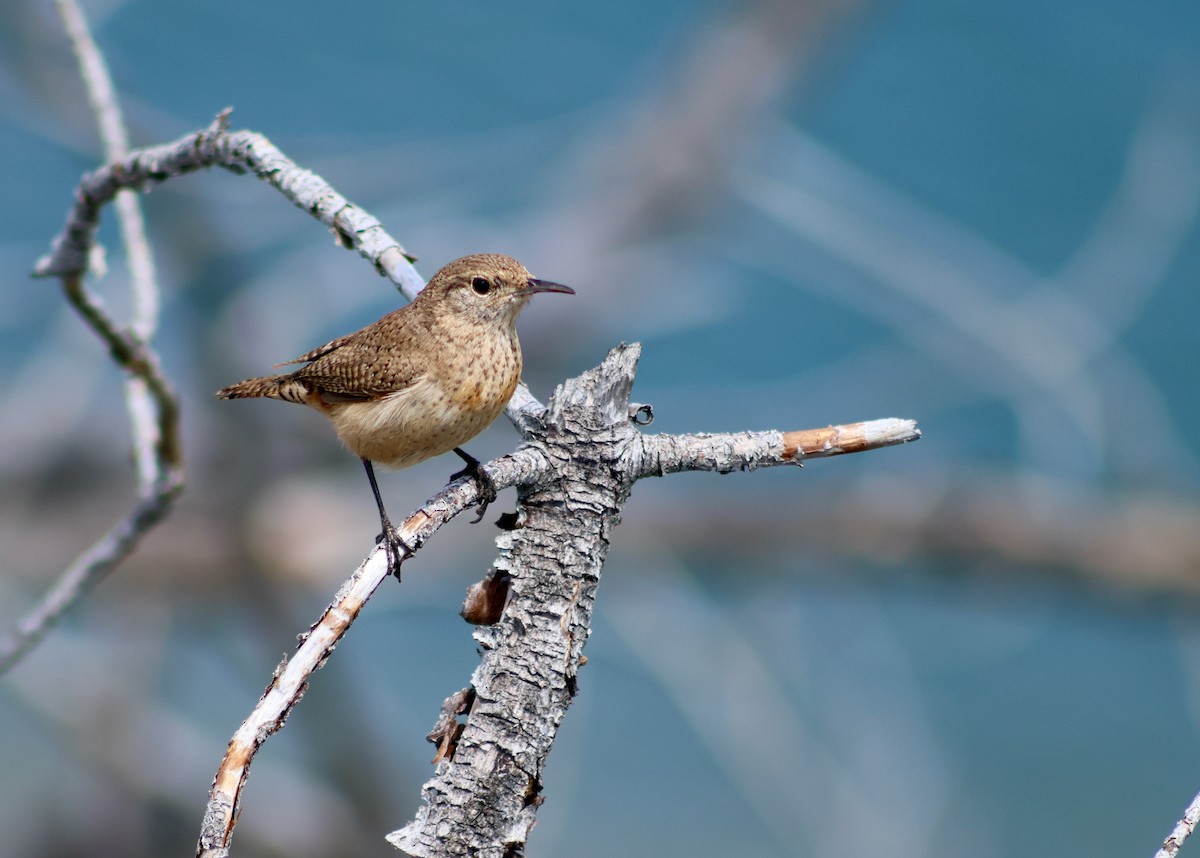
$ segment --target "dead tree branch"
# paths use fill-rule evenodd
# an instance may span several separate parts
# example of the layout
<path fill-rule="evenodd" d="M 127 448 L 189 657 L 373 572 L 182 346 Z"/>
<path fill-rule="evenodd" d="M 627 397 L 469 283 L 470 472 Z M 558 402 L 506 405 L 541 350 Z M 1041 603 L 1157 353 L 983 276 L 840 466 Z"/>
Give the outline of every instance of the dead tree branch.
<path fill-rule="evenodd" d="M 801 463 L 801 459 L 825 457 L 901 444 L 915 439 L 919 434 L 913 421 L 892 418 L 824 428 L 786 432 L 753 432 L 718 434 L 661 435 L 645 438 L 642 461 L 636 471 L 637 476 L 659 476 L 682 471 L 716 471 L 722 473 L 753 470 L 757 468 Z"/>
<path fill-rule="evenodd" d="M 517 451 L 484 466 L 500 488 L 517 486 L 520 507 L 516 528 L 498 537 L 501 554 L 495 568 L 511 578 L 509 602 L 496 622 L 476 629 L 485 654 L 464 700 L 472 700 L 462 729 L 442 724 L 437 772 L 424 789 L 426 802 L 414 821 L 388 839 L 414 855 L 499 855 L 521 851 L 540 802 L 541 774 L 557 728 L 574 694 L 601 569 L 622 507 L 637 479 L 684 470 L 748 470 L 916 440 L 920 435 L 912 421 L 887 420 L 806 431 L 646 437 L 638 429 L 650 420 L 649 407 L 628 403 L 640 347 L 631 345 L 615 348 L 601 366 L 561 385 L 546 408 L 521 387 L 507 410 L 525 441 Z M 424 285 L 408 254 L 373 217 L 347 201 L 319 177 L 297 166 L 260 134 L 227 130 L 228 110 L 207 128 L 169 144 L 135 151 L 83 178 L 65 229 L 36 269 L 39 276 L 59 275 L 77 307 L 125 368 L 142 378 L 159 409 L 161 439 L 157 450 L 169 476 L 178 475 L 177 410 L 156 358 L 136 332 L 121 330 L 82 287 L 101 209 L 123 189 L 142 189 L 210 165 L 258 176 L 329 227 L 341 246 L 354 248 L 410 297 Z M 387 572 L 378 548 L 341 588 L 290 659 L 279 665 L 262 699 L 235 734 L 214 779 L 198 845 L 200 856 L 227 856 L 251 759 L 269 736 L 281 728 L 311 676 L 331 654 Z M 459 479 L 408 518 L 400 536 L 416 549 L 454 515 L 477 502 L 475 482 Z M 124 551 L 108 550 L 105 562 L 113 565 L 133 547 L 144 525 L 162 510 L 156 506 L 111 540 Z"/>
<path fill-rule="evenodd" d="M 470 714 L 461 730 L 440 729 L 438 776 L 423 789 L 427 803 L 413 823 L 388 838 L 412 855 L 499 854 L 497 843 L 522 845 L 537 811 L 540 776 L 557 728 L 575 692 L 575 677 L 590 630 L 591 610 L 611 532 L 634 481 L 655 472 L 645 466 L 646 451 L 660 445 L 695 450 L 696 469 L 743 470 L 759 466 L 797 464 L 808 454 L 825 455 L 871 449 L 920 437 L 912 421 L 887 420 L 801 432 L 694 436 L 641 436 L 627 399 L 640 349 L 636 344 L 615 348 L 601 366 L 560 386 L 547 409 L 528 416 L 535 425 L 519 449 L 484 466 L 499 488 L 518 487 L 520 526 L 496 539 L 502 554 L 494 566 L 512 577 L 512 596 L 499 623 L 482 627 L 475 633 L 486 653 L 472 680 Z M 381 548 L 374 551 L 339 590 L 333 602 L 304 636 L 295 654 L 280 664 L 260 702 L 233 737 L 215 777 L 197 852 L 206 858 L 227 855 L 251 760 L 266 739 L 280 728 L 306 688 L 310 675 L 322 666 L 388 572 Z M 446 522 L 478 501 L 476 483 L 459 479 L 433 498 L 399 527 L 402 539 L 417 549 Z M 829 438 L 856 439 L 843 450 L 829 444 Z M 777 443 L 772 454 L 767 445 L 787 436 L 799 446 Z M 480 760 L 497 763 L 489 769 L 481 768 Z"/>
<path fill-rule="evenodd" d="M 807 431 L 647 437 L 639 432 L 637 416 L 648 409 L 628 402 L 640 349 L 636 344 L 614 348 L 602 365 L 560 386 L 551 399 L 542 430 L 525 444 L 539 450 L 549 469 L 537 482 L 518 485 L 520 527 L 497 538 L 501 553 L 494 566 L 511 577 L 509 601 L 499 620 L 474 632 L 484 654 L 470 681 L 473 703 L 450 754 L 440 748 L 435 776 L 422 788 L 425 802 L 412 822 L 388 836 L 389 841 L 412 856 L 500 856 L 521 854 L 541 801 L 541 774 L 557 730 L 575 694 L 602 566 L 621 511 L 637 479 L 683 470 L 732 471 L 799 463 L 807 455 L 836 455 L 915 440 L 921 436 L 913 421 L 887 420 Z"/>

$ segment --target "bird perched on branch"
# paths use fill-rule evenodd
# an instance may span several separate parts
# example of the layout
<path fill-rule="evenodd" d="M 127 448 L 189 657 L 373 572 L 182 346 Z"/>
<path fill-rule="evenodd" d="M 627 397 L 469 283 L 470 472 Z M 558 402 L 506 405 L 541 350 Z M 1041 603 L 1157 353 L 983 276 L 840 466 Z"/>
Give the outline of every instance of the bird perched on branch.
<path fill-rule="evenodd" d="M 478 481 L 481 499 L 477 522 L 497 491 L 480 466 L 480 462 L 460 448 L 501 414 L 520 380 L 523 360 L 514 322 L 532 295 L 541 292 L 574 293 L 568 286 L 533 278 L 524 266 L 508 256 L 482 253 L 457 259 L 439 270 L 411 304 L 389 313 L 367 327 L 337 339 L 284 364 L 306 364 L 294 372 L 246 380 L 219 390 L 217 396 L 223 399 L 267 397 L 307 405 L 329 417 L 341 441 L 363 461 L 379 513 L 390 572 L 399 576 L 400 548 L 409 551 L 388 518 L 378 487 L 372 463 L 394 469 L 405 468 L 452 449 L 467 465 L 450 479 L 470 475 Z"/>

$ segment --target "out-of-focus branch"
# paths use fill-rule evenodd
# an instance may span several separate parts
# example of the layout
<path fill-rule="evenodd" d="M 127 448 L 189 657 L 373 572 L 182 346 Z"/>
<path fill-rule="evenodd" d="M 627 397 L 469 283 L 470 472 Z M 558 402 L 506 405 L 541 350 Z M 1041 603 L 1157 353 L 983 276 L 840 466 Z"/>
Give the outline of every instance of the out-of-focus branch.
<path fill-rule="evenodd" d="M 106 159 L 115 161 L 128 156 L 130 146 L 123 117 L 104 58 L 93 40 L 85 16 L 75 0 L 56 0 L 56 6 L 73 47 L 92 110 L 95 115 Z M 136 193 L 127 190 L 119 193 L 114 202 L 129 272 L 132 301 L 131 331 L 143 342 L 149 342 L 157 329 L 160 301 L 153 255 L 146 235 L 140 202 Z M 132 425 L 139 491 L 143 493 L 152 493 L 157 471 L 154 459 L 154 447 L 158 440 L 154 403 L 142 380 L 132 377 L 125 379 L 127 405 Z"/>
<path fill-rule="evenodd" d="M 567 197 L 566 211 L 556 212 L 547 226 L 555 238 L 571 248 L 571 260 L 585 259 L 583 269 L 616 246 L 644 242 L 648 235 L 677 231 L 705 211 L 723 189 L 735 158 L 777 102 L 803 78 L 808 66 L 858 12 L 862 0 L 756 0 L 725 5 L 694 35 L 646 101 L 614 132 L 607 132 L 586 154 L 589 174 L 597 181 Z M 588 196 L 588 205 L 579 206 L 579 192 Z"/>
<path fill-rule="evenodd" d="M 7 671 L 37 645 L 62 616 L 88 593 L 110 572 L 132 553 L 144 535 L 164 517 L 181 484 L 172 483 L 173 475 L 168 473 L 162 486 L 150 496 L 139 499 L 130 513 L 122 519 L 65 569 L 47 595 L 16 626 L 0 643 L 0 673 Z"/>
<path fill-rule="evenodd" d="M 853 274 L 842 278 L 810 278 L 802 285 L 890 327 L 914 347 L 1011 405 L 1019 419 L 1026 460 L 1060 472 L 1078 460 L 1094 471 L 1107 464 L 1140 473 L 1149 461 L 1194 464 L 1194 454 L 1158 406 L 1158 383 L 1131 357 L 1121 336 L 1183 248 L 1200 210 L 1200 159 L 1197 155 L 1195 110 L 1160 98 L 1147 110 L 1129 145 L 1120 184 L 1086 239 L 1057 277 L 1032 269 L 1010 253 L 895 190 L 788 124 L 776 126 L 777 150 L 786 153 L 782 165 L 740 170 L 730 185 L 740 200 Z M 796 281 L 795 256 L 786 254 L 772 260 L 758 253 L 742 258 L 751 268 Z M 1119 443 L 1133 430 L 1146 441 L 1132 449 Z M 1058 442 L 1063 434 L 1079 435 L 1068 456 Z M 1047 432 L 1047 412 L 1063 425 Z M 862 292 L 850 284 L 866 282 Z"/>
<path fill-rule="evenodd" d="M 803 550 L 860 558 L 876 564 L 916 561 L 973 569 L 983 560 L 990 575 L 1036 569 L 1052 576 L 1069 576 L 1084 585 L 1122 594 L 1166 594 L 1182 600 L 1200 597 L 1200 529 L 1200 508 L 1193 497 L 1162 493 L 1118 496 L 1080 482 L 1051 479 L 1034 473 L 952 475 L 936 467 L 918 476 L 864 475 L 853 483 L 824 488 L 821 503 L 805 510 Z M 687 546 L 688 551 L 721 555 L 733 544 L 742 558 L 750 554 L 769 565 L 786 565 L 796 554 L 793 510 L 770 493 L 741 498 L 734 508 L 722 508 L 684 496 L 623 524 L 623 542 L 634 550 L 659 550 L 667 546 Z"/>
<path fill-rule="evenodd" d="M 104 310 L 83 284 L 83 269 L 60 274 L 67 299 L 108 345 L 112 357 L 126 372 L 126 401 L 130 416 L 138 481 L 138 499 L 133 510 L 62 573 L 45 598 L 0 643 L 0 674 L 16 663 L 41 640 L 58 619 L 107 575 L 135 548 L 141 537 L 166 515 L 185 483 L 179 439 L 177 400 L 159 367 L 156 353 L 148 345 L 158 323 L 158 285 L 136 195 L 124 192 L 115 200 L 131 276 L 135 319 L 126 332 Z M 90 34 L 84 16 L 74 0 L 57 0 L 57 7 L 73 47 L 108 158 L 115 160 L 127 155 L 128 140 L 106 65 Z M 80 248 L 85 260 L 92 251 L 90 243 Z"/>

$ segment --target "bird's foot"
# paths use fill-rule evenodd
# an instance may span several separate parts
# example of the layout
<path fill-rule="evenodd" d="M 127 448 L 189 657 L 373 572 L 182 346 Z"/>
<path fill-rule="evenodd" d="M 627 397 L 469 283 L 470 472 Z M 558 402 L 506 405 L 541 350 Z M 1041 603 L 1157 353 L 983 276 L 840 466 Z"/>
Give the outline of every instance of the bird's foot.
<path fill-rule="evenodd" d="M 388 567 L 388 574 L 396 577 L 398 581 L 401 580 L 401 564 L 406 557 L 413 553 L 413 549 L 399 536 L 398 532 L 390 522 L 385 520 L 383 524 L 383 530 L 376 538 L 376 544 L 383 544 L 386 552 Z"/>
<path fill-rule="evenodd" d="M 413 553 L 412 547 L 402 540 L 387 514 L 379 490 L 373 466 L 370 460 L 363 457 L 362 461 L 369 481 L 379 514 L 381 526 L 381 532 L 376 539 L 376 544 L 384 543 L 387 555 L 388 569 L 388 574 L 396 577 L 399 582 L 401 578 L 400 567 L 404 558 Z M 402 556 L 400 549 L 404 552 Z"/>
<path fill-rule="evenodd" d="M 466 464 L 464 468 L 451 475 L 450 480 L 452 482 L 460 477 L 469 476 L 475 480 L 479 491 L 480 503 L 476 508 L 476 516 L 471 523 L 477 523 L 482 520 L 489 505 L 497 499 L 498 489 L 493 479 L 482 469 L 480 461 L 459 448 L 455 448 L 454 452 L 462 458 Z"/>

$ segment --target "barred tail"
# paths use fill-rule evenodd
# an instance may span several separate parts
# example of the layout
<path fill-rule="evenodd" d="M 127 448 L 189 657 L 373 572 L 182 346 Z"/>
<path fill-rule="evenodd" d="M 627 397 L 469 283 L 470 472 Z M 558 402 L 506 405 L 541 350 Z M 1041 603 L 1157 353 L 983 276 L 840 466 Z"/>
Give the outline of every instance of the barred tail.
<path fill-rule="evenodd" d="M 306 405 L 310 392 L 308 386 L 292 374 L 284 374 L 266 377 L 252 378 L 223 388 L 215 394 L 219 399 L 259 398 L 264 397 L 284 400 Z"/>

